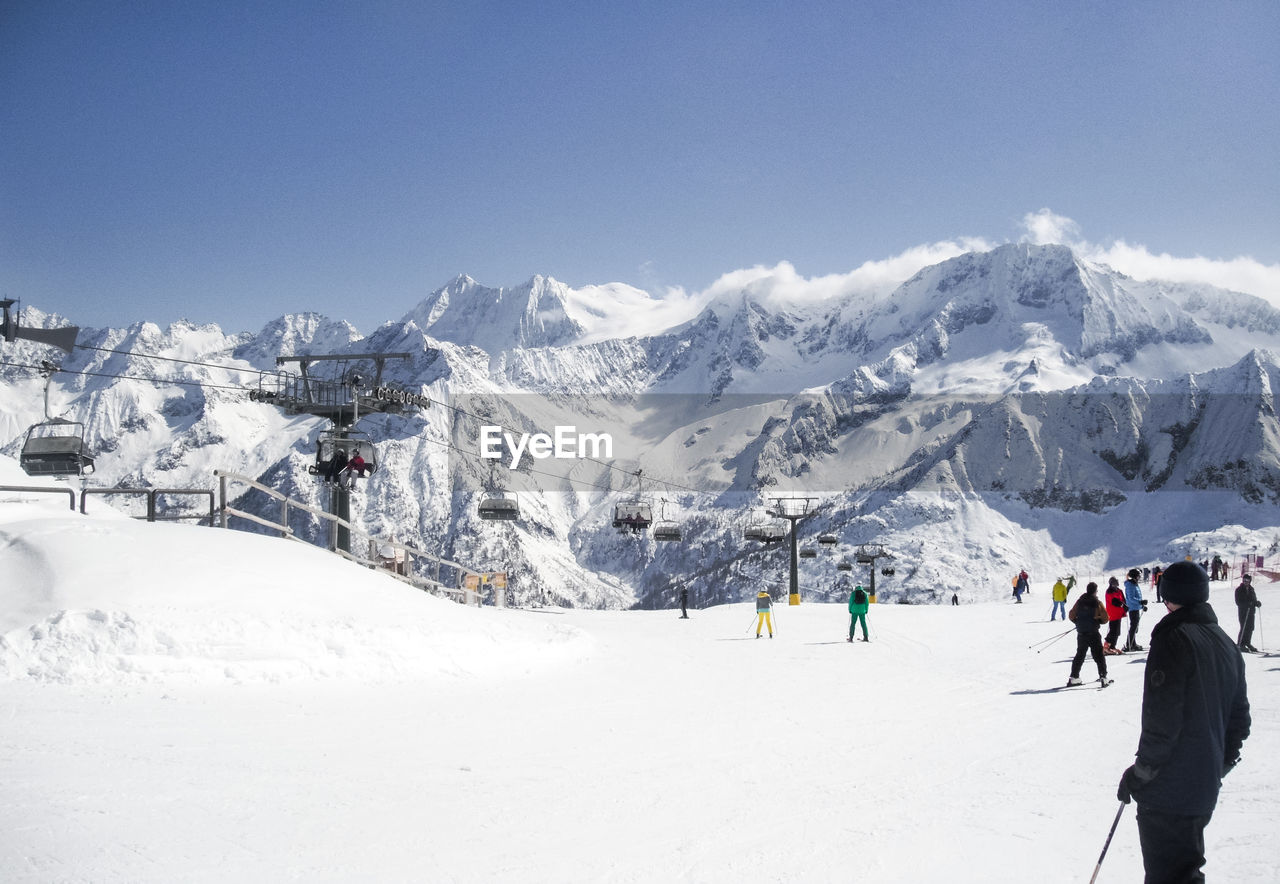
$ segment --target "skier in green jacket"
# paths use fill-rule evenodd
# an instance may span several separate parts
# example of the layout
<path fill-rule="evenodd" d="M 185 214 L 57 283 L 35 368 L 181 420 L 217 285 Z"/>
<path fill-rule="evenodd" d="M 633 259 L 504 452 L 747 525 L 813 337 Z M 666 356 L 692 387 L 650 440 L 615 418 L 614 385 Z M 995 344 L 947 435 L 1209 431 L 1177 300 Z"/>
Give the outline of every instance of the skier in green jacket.
<path fill-rule="evenodd" d="M 849 629 L 848 642 L 854 641 L 855 626 L 861 622 L 862 634 L 862 641 L 869 641 L 866 617 L 869 607 L 869 596 L 862 586 L 858 584 L 851 593 L 848 604 L 848 609 L 851 616 Z"/>

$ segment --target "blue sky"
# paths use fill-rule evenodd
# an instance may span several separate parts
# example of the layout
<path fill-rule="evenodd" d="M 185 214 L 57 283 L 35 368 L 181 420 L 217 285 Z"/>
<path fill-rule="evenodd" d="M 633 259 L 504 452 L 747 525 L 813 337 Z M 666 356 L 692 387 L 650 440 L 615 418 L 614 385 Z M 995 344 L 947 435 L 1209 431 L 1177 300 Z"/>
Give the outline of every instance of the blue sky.
<path fill-rule="evenodd" d="M 540 273 L 577 287 L 617 281 L 662 293 L 699 293 L 731 270 L 786 262 L 805 278 L 837 274 L 926 245 L 969 237 L 992 243 L 1029 237 L 1029 218 L 1050 218 L 1101 254 L 1125 254 L 1250 265 L 1264 288 L 1280 278 L 1280 4 L 1043 2 L 577 3 L 79 2 L 0 0 L 0 293 L 91 327 L 184 318 L 252 332 L 280 314 L 314 309 L 367 331 L 400 315 L 459 272 L 492 286 L 516 285 Z"/>

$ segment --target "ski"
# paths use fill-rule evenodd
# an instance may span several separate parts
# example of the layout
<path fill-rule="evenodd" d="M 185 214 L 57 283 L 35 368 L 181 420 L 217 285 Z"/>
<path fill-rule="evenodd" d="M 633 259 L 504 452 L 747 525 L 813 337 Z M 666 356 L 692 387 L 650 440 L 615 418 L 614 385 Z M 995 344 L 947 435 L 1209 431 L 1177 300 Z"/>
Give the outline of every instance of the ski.
<path fill-rule="evenodd" d="M 1062 685 L 1054 688 L 1051 690 L 1060 691 L 1083 689 L 1089 689 L 1102 690 L 1114 683 L 1114 679 L 1108 678 L 1104 680 L 1100 679 L 1088 682 L 1083 682 L 1079 684 L 1074 684 Z"/>

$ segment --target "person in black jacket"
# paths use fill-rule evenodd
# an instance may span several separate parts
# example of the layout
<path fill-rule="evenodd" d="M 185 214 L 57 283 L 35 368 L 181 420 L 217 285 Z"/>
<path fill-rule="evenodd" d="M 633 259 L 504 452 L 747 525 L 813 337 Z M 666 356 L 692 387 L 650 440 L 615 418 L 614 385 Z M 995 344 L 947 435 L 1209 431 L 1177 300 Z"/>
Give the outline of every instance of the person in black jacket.
<path fill-rule="evenodd" d="M 1256 592 L 1252 585 L 1251 575 L 1245 574 L 1235 592 L 1235 603 L 1237 607 L 1240 626 L 1237 644 L 1241 651 L 1258 652 L 1251 642 L 1255 619 L 1255 610 L 1260 607 Z"/>
<path fill-rule="evenodd" d="M 1081 670 L 1086 654 L 1090 652 L 1098 669 L 1099 680 L 1104 688 L 1113 680 L 1108 678 L 1106 661 L 1099 629 L 1100 624 L 1107 621 L 1107 614 L 1103 602 L 1097 596 L 1098 586 L 1094 581 L 1087 584 L 1085 593 L 1079 597 L 1068 613 L 1068 617 L 1075 625 L 1077 633 L 1077 650 L 1072 662 L 1071 672 L 1067 683 L 1068 687 L 1082 684 L 1080 677 Z"/>
<path fill-rule="evenodd" d="M 1216 806 L 1222 777 L 1240 761 L 1240 750 L 1251 726 L 1243 659 L 1237 647 L 1219 625 L 1209 603 L 1209 576 L 1193 562 L 1176 562 L 1163 573 L 1162 592 L 1169 614 L 1156 625 L 1150 640 L 1141 713 L 1142 727 L 1135 763 L 1123 773 L 1116 797 L 1123 802 L 1138 800 L 1137 823 L 1147 882 L 1203 882 L 1204 831 Z"/>

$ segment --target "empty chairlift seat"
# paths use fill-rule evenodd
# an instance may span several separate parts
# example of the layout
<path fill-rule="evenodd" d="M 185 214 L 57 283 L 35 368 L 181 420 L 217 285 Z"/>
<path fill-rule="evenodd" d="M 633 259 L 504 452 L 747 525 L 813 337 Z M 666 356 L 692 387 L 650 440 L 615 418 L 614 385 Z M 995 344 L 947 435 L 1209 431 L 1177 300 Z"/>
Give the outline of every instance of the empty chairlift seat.
<path fill-rule="evenodd" d="M 819 536 L 818 543 L 825 551 L 833 551 L 839 540 L 836 535 L 828 533 L 824 533 Z"/>
<path fill-rule="evenodd" d="M 479 517 L 483 520 L 511 521 L 519 518 L 519 509 L 518 502 L 515 497 L 502 495 L 483 498 L 479 505 L 478 511 Z"/>
<path fill-rule="evenodd" d="M 799 557 L 809 559 L 817 557 L 817 551 L 811 547 L 804 547 L 799 550 Z"/>
<path fill-rule="evenodd" d="M 94 460 L 86 451 L 83 438 L 85 432 L 81 423 L 55 419 L 30 427 L 19 457 L 20 465 L 29 476 L 77 476 L 92 473 L 94 469 Z"/>
<path fill-rule="evenodd" d="M 654 539 L 658 541 L 673 541 L 677 542 L 682 540 L 682 532 L 678 525 L 674 522 L 661 522 L 654 528 L 653 535 Z"/>

